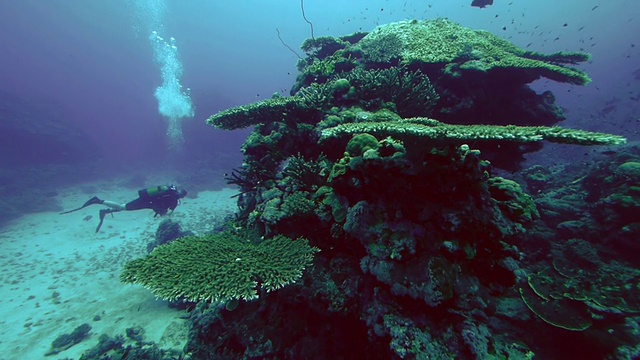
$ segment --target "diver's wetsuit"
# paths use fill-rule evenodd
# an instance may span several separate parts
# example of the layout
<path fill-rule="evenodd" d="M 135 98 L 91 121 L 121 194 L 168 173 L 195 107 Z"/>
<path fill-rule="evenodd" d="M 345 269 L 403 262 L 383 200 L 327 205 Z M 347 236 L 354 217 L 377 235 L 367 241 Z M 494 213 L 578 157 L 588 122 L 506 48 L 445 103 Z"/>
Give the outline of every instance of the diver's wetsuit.
<path fill-rule="evenodd" d="M 175 186 L 168 186 L 164 185 L 146 189 L 142 189 L 138 191 L 139 197 L 125 204 L 125 210 L 132 210 L 149 209 L 154 210 L 155 214 L 154 217 L 159 215 L 162 216 L 167 214 L 168 210 L 174 211 L 178 204 L 178 201 L 181 197 Z"/>

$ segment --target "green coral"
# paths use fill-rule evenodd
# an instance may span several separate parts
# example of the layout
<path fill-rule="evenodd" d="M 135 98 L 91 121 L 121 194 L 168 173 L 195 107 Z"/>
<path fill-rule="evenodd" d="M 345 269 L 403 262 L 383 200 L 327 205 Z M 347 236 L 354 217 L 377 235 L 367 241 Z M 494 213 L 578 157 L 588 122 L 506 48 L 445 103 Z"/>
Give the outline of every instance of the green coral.
<path fill-rule="evenodd" d="M 605 204 L 616 206 L 624 209 L 631 210 L 640 210 L 640 196 L 635 196 L 629 195 L 622 193 L 614 193 L 602 199 L 601 202 Z"/>
<path fill-rule="evenodd" d="M 362 156 L 366 151 L 371 149 L 375 150 L 379 147 L 378 141 L 375 137 L 369 134 L 363 133 L 354 136 L 347 144 L 346 151 L 349 155 L 354 157 L 358 156 Z"/>
<path fill-rule="evenodd" d="M 316 199 L 322 199 L 321 203 L 326 206 L 330 209 L 331 216 L 336 223 L 341 223 L 346 219 L 348 208 L 348 202 L 344 198 L 337 195 L 331 187 L 327 186 L 322 186 L 315 194 Z M 316 211 L 319 216 L 322 216 L 324 209 L 320 208 L 316 209 Z"/>
<path fill-rule="evenodd" d="M 320 82 L 324 82 L 328 78 L 332 76 L 336 71 L 335 64 L 336 60 L 331 57 L 327 59 L 323 60 L 316 60 L 304 68 L 305 74 L 313 77 Z"/>
<path fill-rule="evenodd" d="M 403 117 L 420 116 L 427 116 L 438 101 L 439 97 L 427 76 L 419 70 L 415 71 L 410 71 L 404 68 L 391 67 L 393 68 L 365 70 L 358 67 L 344 76 L 356 90 L 356 98 L 362 101 L 369 102 L 375 100 L 389 106 L 393 106 L 393 110 Z"/>
<path fill-rule="evenodd" d="M 363 111 L 356 111 L 354 115 L 355 115 L 355 122 L 379 122 L 396 121 L 401 120 L 400 116 L 392 111 L 385 109 L 381 109 L 375 112 Z"/>
<path fill-rule="evenodd" d="M 554 326 L 573 331 L 582 331 L 592 326 L 592 318 L 602 317 L 608 313 L 618 317 L 620 313 L 634 314 L 640 312 L 640 303 L 638 295 L 640 291 L 640 275 L 637 269 L 626 267 L 617 262 L 603 263 L 588 243 L 578 245 L 587 249 L 591 254 L 581 254 L 582 259 L 577 258 L 574 253 L 571 260 L 567 257 L 558 257 L 553 259 L 552 268 L 547 267 L 540 271 L 529 275 L 527 280 L 527 284 L 519 288 L 521 298 L 533 313 L 546 322 Z M 572 240 L 568 242 L 576 245 L 578 240 Z"/>
<path fill-rule="evenodd" d="M 271 199 L 263 199 L 264 203 L 262 211 L 258 212 L 260 220 L 265 224 L 274 225 L 284 217 L 284 213 L 281 211 L 282 201 L 281 197 L 276 197 Z"/>
<path fill-rule="evenodd" d="M 285 196 L 283 192 L 276 187 L 263 193 L 262 198 L 263 202 L 255 212 L 255 218 L 259 218 L 264 225 L 269 226 L 273 226 L 278 224 L 284 219 L 310 215 L 313 214 L 316 204 L 311 198 L 311 194 L 306 191 L 296 191 Z"/>
<path fill-rule="evenodd" d="M 609 134 L 557 127 L 534 127 L 509 125 L 505 126 L 489 125 L 455 125 L 447 124 L 428 118 L 412 118 L 401 121 L 374 123 L 349 123 L 322 130 L 321 140 L 367 133 L 377 136 L 393 136 L 401 139 L 410 138 L 418 138 L 428 140 L 457 140 L 461 141 L 484 140 L 494 140 L 510 142 L 536 142 L 545 140 L 551 142 L 584 145 L 619 145 L 627 142 L 624 137 Z"/>
<path fill-rule="evenodd" d="M 260 131 L 263 128 L 258 128 L 254 129 L 254 131 L 250 133 L 242 146 L 242 150 L 245 154 L 249 149 L 260 147 L 273 148 L 279 144 L 287 130 L 285 125 L 281 123 L 276 123 L 271 129 L 268 133 L 264 130 L 264 134 Z"/>
<path fill-rule="evenodd" d="M 240 299 L 249 300 L 257 298 L 259 289 L 273 291 L 292 283 L 302 276 L 303 270 L 312 263 L 314 253 L 320 250 L 309 246 L 307 239 L 300 238 L 295 240 L 279 235 L 255 244 L 245 235 L 235 235 L 229 232 L 197 237 L 189 236 L 159 247 L 144 258 L 134 260 L 127 263 L 120 277 L 122 282 L 141 284 L 159 298 L 170 300 L 184 298 L 190 301 L 208 300 L 221 301 L 232 299 Z"/>
<path fill-rule="evenodd" d="M 333 166 L 330 173 L 328 180 L 330 182 L 339 177 L 345 174 L 346 174 L 350 162 L 350 158 L 349 156 L 345 156 L 337 161 Z"/>
<path fill-rule="evenodd" d="M 339 50 L 344 49 L 349 43 L 341 39 L 328 36 L 322 36 L 324 37 L 309 38 L 304 41 L 301 46 L 301 50 L 307 53 L 312 53 L 313 56 L 321 59 L 334 53 Z"/>
<path fill-rule="evenodd" d="M 590 327 L 592 323 L 590 316 L 584 305 L 577 301 L 568 299 L 546 299 L 538 296 L 530 287 L 524 286 L 519 289 L 522 300 L 529 309 L 541 319 L 553 326 L 572 331 L 583 331 Z"/>
<path fill-rule="evenodd" d="M 232 130 L 244 128 L 263 123 L 267 120 L 272 119 L 280 119 L 286 112 L 298 109 L 303 109 L 306 107 L 299 97 L 283 97 L 277 96 L 272 98 L 242 106 L 231 108 L 220 112 L 208 118 L 207 123 L 219 129 Z"/>
<path fill-rule="evenodd" d="M 341 50 L 331 53 L 331 50 L 327 51 L 327 48 L 321 48 L 317 53 L 299 61 L 296 66 L 300 72 L 298 76 L 298 80 L 302 80 L 307 85 L 314 83 L 324 83 L 334 75 L 350 71 L 358 66 L 356 60 L 349 51 Z M 294 87 L 292 94 L 295 92 L 297 86 Z"/>
<path fill-rule="evenodd" d="M 343 78 L 341 78 L 334 81 L 332 86 L 334 93 L 342 94 L 348 92 L 351 86 L 348 80 Z"/>
<path fill-rule="evenodd" d="M 302 191 L 298 191 L 284 198 L 284 201 L 282 205 L 281 210 L 283 213 L 284 217 L 288 217 L 299 216 L 307 215 L 313 213 L 315 206 L 315 202 L 309 199 L 310 194 L 306 192 Z"/>
<path fill-rule="evenodd" d="M 486 31 L 469 29 L 446 19 L 424 21 L 401 21 L 380 26 L 363 38 L 357 45 L 362 49 L 364 60 L 373 63 L 384 63 L 396 61 L 403 65 L 422 64 L 448 64 L 444 72 L 454 76 L 459 76 L 461 70 L 470 70 L 486 72 L 495 69 L 506 68 L 519 69 L 531 74 L 532 80 L 542 76 L 558 81 L 584 85 L 592 80 L 582 71 L 565 65 L 590 60 L 589 54 L 561 52 L 547 55 L 524 50 Z"/>
<path fill-rule="evenodd" d="M 365 38 L 357 45 L 363 50 L 363 54 L 367 62 L 384 64 L 394 62 L 400 60 L 404 45 L 404 44 L 399 33 L 381 31 L 376 34 L 374 29 L 374 34 L 365 36 Z"/>
<path fill-rule="evenodd" d="M 640 163 L 631 161 L 629 161 L 618 166 L 615 172 L 618 175 L 623 176 L 631 180 L 640 181 Z"/>
<path fill-rule="evenodd" d="M 292 185 L 294 189 L 299 190 L 314 191 L 316 190 L 327 182 L 327 178 L 330 171 L 331 163 L 322 153 L 316 160 L 305 160 L 300 154 L 289 158 L 287 164 L 283 169 L 282 173 L 288 184 Z"/>
<path fill-rule="evenodd" d="M 398 121 L 402 119 L 399 115 L 390 110 L 384 108 L 376 111 L 366 111 L 359 107 L 350 107 L 352 108 L 343 109 L 335 114 L 326 116 L 325 119 L 319 122 L 316 128 L 321 130 L 327 128 L 334 127 L 341 124 L 355 122 L 375 122 Z"/>
<path fill-rule="evenodd" d="M 511 219 L 519 223 L 529 223 L 540 216 L 531 196 L 523 192 L 519 184 L 514 181 L 500 177 L 492 177 L 487 180 L 492 198 L 497 202 L 499 206 L 507 215 Z"/>

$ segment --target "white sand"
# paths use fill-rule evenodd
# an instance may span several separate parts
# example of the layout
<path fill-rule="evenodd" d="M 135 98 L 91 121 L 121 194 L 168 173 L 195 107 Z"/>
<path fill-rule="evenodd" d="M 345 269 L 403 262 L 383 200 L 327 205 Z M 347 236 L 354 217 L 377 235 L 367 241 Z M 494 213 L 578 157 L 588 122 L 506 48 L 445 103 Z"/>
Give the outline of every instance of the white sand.
<path fill-rule="evenodd" d="M 92 328 L 90 337 L 67 350 L 45 359 L 79 358 L 83 352 L 97 344 L 99 335 L 105 333 L 110 336 L 125 335 L 125 328 L 141 325 L 146 331 L 145 341 L 154 341 L 166 348 L 182 349 L 187 333 L 186 320 L 180 319 L 185 313 L 168 307 L 167 302 L 155 299 L 149 291 L 137 285 L 120 284 L 119 275 L 126 261 L 146 255 L 147 244 L 152 241 L 158 225 L 164 218 L 153 218 L 153 210 L 121 212 L 106 217 L 100 233 L 94 234 L 101 205 L 95 205 L 67 215 L 50 212 L 23 216 L 0 229 L 0 359 L 41 359 L 50 348 L 50 344 L 58 335 L 72 332 L 79 324 L 88 323 Z M 211 230 L 212 219 L 235 211 L 235 200 L 230 197 L 238 192 L 232 188 L 219 191 L 200 192 L 195 199 L 184 199 L 171 217 L 182 224 L 183 229 L 201 233 Z M 124 189 L 114 183 L 92 184 L 99 190 L 98 197 L 126 203 L 136 197 L 138 189 Z M 61 192 L 57 199 L 66 210 L 80 206 L 94 194 L 83 193 L 78 187 Z"/>

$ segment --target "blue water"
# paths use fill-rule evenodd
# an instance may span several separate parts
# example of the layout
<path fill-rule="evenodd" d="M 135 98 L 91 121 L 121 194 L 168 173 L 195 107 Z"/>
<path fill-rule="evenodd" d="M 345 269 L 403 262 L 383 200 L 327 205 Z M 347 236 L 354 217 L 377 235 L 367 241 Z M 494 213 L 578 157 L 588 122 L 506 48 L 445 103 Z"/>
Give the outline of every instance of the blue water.
<path fill-rule="evenodd" d="M 140 16 L 133 2 L 113 1 L 95 4 L 82 1 L 28 1 L 4 2 L 0 14 L 0 39 L 3 46 L 0 77 L 1 90 L 26 100 L 50 103 L 52 108 L 93 143 L 99 156 L 106 161 L 118 163 L 136 163 L 168 156 L 166 125 L 159 114 L 153 92 L 161 83 L 160 72 L 154 63 L 152 50 Z M 348 34 L 357 31 L 367 31 L 379 24 L 405 19 L 446 17 L 468 27 L 488 30 L 530 50 L 547 52 L 584 50 L 593 54 L 593 62 L 582 66 L 595 81 L 584 88 L 540 82 L 539 87 L 556 89 L 557 102 L 570 111 L 567 125 L 579 124 L 590 128 L 616 132 L 632 138 L 637 127 L 631 111 L 622 110 L 638 105 L 639 84 L 631 73 L 638 70 L 637 34 L 640 26 L 634 17 L 640 5 L 632 0 L 609 3 L 594 1 L 563 1 L 561 6 L 550 0 L 533 2 L 498 1 L 492 6 L 481 9 L 469 6 L 466 1 L 396 2 L 392 1 L 306 2 L 306 13 L 315 26 L 316 36 Z M 275 29 L 279 28 L 284 40 L 295 49 L 310 35 L 309 25 L 301 18 L 300 4 L 296 1 L 247 1 L 239 3 L 204 1 L 166 1 L 166 12 L 163 23 L 165 33 L 177 39 L 184 70 L 182 84 L 191 89 L 195 112 L 193 119 L 184 121 L 185 156 L 192 158 L 209 151 L 235 151 L 245 135 L 216 132 L 202 123 L 205 118 L 216 111 L 271 96 L 275 92 L 285 93 L 294 81 L 296 57 L 279 42 Z M 620 98 L 617 111 L 607 114 L 606 120 L 601 119 L 600 113 L 607 101 Z"/>
<path fill-rule="evenodd" d="M 0 194 L 0 225 L 32 212 L 61 210 L 53 198 L 57 188 L 100 179 L 158 174 L 174 179 L 178 173 L 186 183 L 201 190 L 221 188 L 224 174 L 243 163 L 240 147 L 250 130 L 221 131 L 204 124 L 207 117 L 221 110 L 267 98 L 276 92 L 287 95 L 297 76 L 296 56 L 279 41 L 277 28 L 284 42 L 303 55 L 298 46 L 311 35 L 311 27 L 303 18 L 299 1 L 126 0 L 102 1 L 70 0 L 22 0 L 0 2 Z M 561 51 L 583 51 L 592 54 L 593 61 L 579 65 L 594 81 L 583 88 L 542 79 L 531 85 L 537 91 L 552 90 L 567 117 L 562 126 L 624 135 L 631 144 L 640 138 L 640 0 L 551 0 L 525 1 L 495 0 L 493 5 L 484 8 L 470 7 L 471 0 L 393 1 L 367 0 L 308 0 L 304 2 L 305 15 L 312 24 L 315 36 L 339 36 L 359 31 L 369 31 L 379 25 L 405 19 L 432 19 L 444 17 L 470 28 L 486 30 L 526 49 L 546 53 Z M 557 164 L 588 161 L 602 150 L 546 144 L 544 150 L 528 156 L 531 163 Z M 159 55 L 149 32 L 157 31 L 166 46 L 176 46 L 173 55 Z M 171 56 L 179 65 L 163 75 L 162 56 Z M 175 81 L 172 91 L 157 94 L 165 81 Z M 171 98 L 173 109 L 162 108 L 163 96 Z"/>

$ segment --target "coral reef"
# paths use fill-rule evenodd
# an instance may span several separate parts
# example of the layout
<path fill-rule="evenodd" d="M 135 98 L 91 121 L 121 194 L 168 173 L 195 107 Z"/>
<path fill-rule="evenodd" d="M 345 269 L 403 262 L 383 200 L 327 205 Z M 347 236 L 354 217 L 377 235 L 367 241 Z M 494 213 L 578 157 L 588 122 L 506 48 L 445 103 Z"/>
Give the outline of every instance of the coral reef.
<path fill-rule="evenodd" d="M 192 313 L 190 342 L 184 350 L 194 358 L 368 358 L 372 359 L 483 358 L 562 358 L 562 350 L 549 349 L 530 325 L 571 334 L 584 343 L 588 333 L 616 343 L 597 348 L 598 355 L 621 351 L 634 352 L 624 335 L 609 336 L 599 334 L 606 328 L 599 319 L 617 326 L 621 323 L 614 313 L 635 311 L 635 301 L 606 301 L 602 298 L 634 296 L 634 290 L 592 282 L 601 289 L 588 288 L 591 274 L 613 283 L 605 274 L 622 269 L 598 252 L 592 254 L 576 241 L 565 262 L 544 263 L 558 252 L 548 237 L 586 227 L 569 223 L 565 213 L 574 210 L 570 201 L 562 205 L 562 214 L 550 216 L 541 200 L 526 193 L 526 185 L 494 174 L 494 165 L 517 169 L 523 153 L 537 149 L 542 140 L 579 145 L 625 144 L 623 137 L 551 126 L 563 118 L 550 93 L 537 95 L 526 84 L 542 76 L 574 84 L 588 83 L 585 72 L 566 66 L 588 59 L 587 54 L 565 53 L 546 55 L 527 52 L 483 31 L 470 30 L 446 20 L 401 22 L 382 26 L 368 34 L 307 40 L 303 47 L 308 56 L 297 64 L 301 72 L 289 98 L 275 98 L 213 114 L 207 122 L 221 130 L 255 126 L 243 145 L 244 164 L 227 179 L 239 187 L 238 212 L 229 232 L 200 238 L 189 237 L 159 247 L 145 259 L 130 262 L 123 273 L 122 281 L 142 283 L 163 298 L 199 301 Z M 617 166 L 611 181 L 621 192 L 601 192 L 595 212 L 632 233 L 640 227 L 619 211 L 636 208 L 635 165 Z M 549 172 L 533 170 L 523 176 L 535 183 L 536 197 L 545 194 Z M 616 285 L 634 280 L 636 273 L 626 270 Z M 594 347 L 574 351 L 583 356 Z M 231 300 L 226 306 L 213 300 Z M 584 178 L 595 183 L 605 180 Z"/>
<path fill-rule="evenodd" d="M 535 190 L 534 199 L 540 214 L 540 221 L 527 234 L 527 241 L 522 244 L 521 250 L 529 255 L 524 265 L 530 269 L 526 279 L 517 286 L 523 301 L 536 317 L 556 328 L 576 333 L 570 343 L 554 342 L 556 356 L 571 354 L 573 341 L 592 340 L 587 356 L 593 358 L 633 358 L 640 348 L 640 341 L 637 330 L 640 319 L 639 287 L 640 275 L 636 253 L 638 234 L 637 218 L 639 197 L 632 189 L 640 179 L 634 176 L 635 163 L 640 159 L 640 150 L 635 144 L 623 148 L 613 156 L 590 164 L 570 165 L 555 169 L 544 169 L 538 165 L 523 172 L 522 182 L 529 188 Z M 543 338 L 542 331 L 530 334 Z M 564 332 L 558 336 L 568 337 Z"/>

